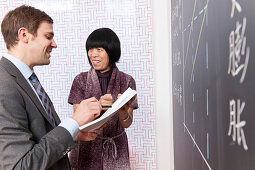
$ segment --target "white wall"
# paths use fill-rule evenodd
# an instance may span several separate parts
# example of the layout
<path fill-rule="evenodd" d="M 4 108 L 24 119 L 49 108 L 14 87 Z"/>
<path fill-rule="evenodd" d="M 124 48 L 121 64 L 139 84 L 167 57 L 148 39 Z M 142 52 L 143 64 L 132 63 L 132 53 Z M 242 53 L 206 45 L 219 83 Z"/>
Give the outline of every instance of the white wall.
<path fill-rule="evenodd" d="M 152 31 L 153 39 L 153 56 L 155 63 L 155 70 L 156 100 L 156 117 L 157 155 L 157 170 L 174 170 L 174 161 L 173 138 L 173 125 L 172 102 L 172 87 L 171 60 L 170 56 L 171 52 L 171 29 L 170 24 L 171 20 L 170 11 L 171 1 L 165 0 L 161 0 L 157 1 L 153 1 L 152 8 L 153 6 L 153 33 Z"/>

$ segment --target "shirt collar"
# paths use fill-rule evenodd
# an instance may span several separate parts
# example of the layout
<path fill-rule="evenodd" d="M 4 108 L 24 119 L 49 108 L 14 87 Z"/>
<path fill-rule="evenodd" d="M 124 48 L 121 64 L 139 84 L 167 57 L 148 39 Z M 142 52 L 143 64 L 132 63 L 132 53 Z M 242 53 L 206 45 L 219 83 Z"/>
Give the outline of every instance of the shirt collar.
<path fill-rule="evenodd" d="M 19 70 L 25 78 L 26 79 L 27 79 L 31 76 L 34 71 L 29 68 L 28 65 L 27 65 L 19 59 L 7 53 L 6 52 L 3 56 L 14 64 Z"/>

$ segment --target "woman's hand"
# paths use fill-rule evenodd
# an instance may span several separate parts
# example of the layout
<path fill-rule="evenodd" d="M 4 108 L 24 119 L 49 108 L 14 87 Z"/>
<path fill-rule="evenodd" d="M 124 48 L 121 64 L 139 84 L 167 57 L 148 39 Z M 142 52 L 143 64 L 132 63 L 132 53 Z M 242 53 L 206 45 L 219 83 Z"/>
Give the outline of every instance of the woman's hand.
<path fill-rule="evenodd" d="M 136 99 L 136 96 L 134 96 L 134 97 L 118 110 L 119 116 L 119 120 L 121 124 L 124 128 L 128 128 L 132 123 L 133 119 L 133 108 L 130 107 L 131 103 Z M 122 94 L 118 94 L 118 99 L 121 95 Z"/>
<path fill-rule="evenodd" d="M 102 107 L 102 110 L 105 111 L 109 108 L 103 106 L 112 106 L 113 102 L 113 99 L 111 94 L 106 94 L 103 96 L 101 96 L 99 101 Z"/>

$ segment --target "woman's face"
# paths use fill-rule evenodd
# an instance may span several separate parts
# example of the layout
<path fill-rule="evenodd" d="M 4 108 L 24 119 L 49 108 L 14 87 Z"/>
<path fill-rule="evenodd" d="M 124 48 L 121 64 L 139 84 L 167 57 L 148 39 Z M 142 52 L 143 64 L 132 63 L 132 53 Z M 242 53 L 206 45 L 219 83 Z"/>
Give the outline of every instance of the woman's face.
<path fill-rule="evenodd" d="M 89 57 L 94 69 L 100 71 L 102 73 L 110 70 L 112 68 L 109 65 L 109 57 L 107 53 L 104 48 L 100 47 L 96 47 L 98 48 L 93 48 L 89 49 L 88 53 Z"/>

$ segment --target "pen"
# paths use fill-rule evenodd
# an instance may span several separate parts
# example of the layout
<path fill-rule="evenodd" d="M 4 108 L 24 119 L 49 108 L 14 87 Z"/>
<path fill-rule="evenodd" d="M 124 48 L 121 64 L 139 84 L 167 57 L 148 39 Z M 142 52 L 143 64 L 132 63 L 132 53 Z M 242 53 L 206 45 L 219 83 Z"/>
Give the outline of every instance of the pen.
<path fill-rule="evenodd" d="M 113 106 L 110 106 L 102 105 L 102 108 L 111 108 Z"/>

